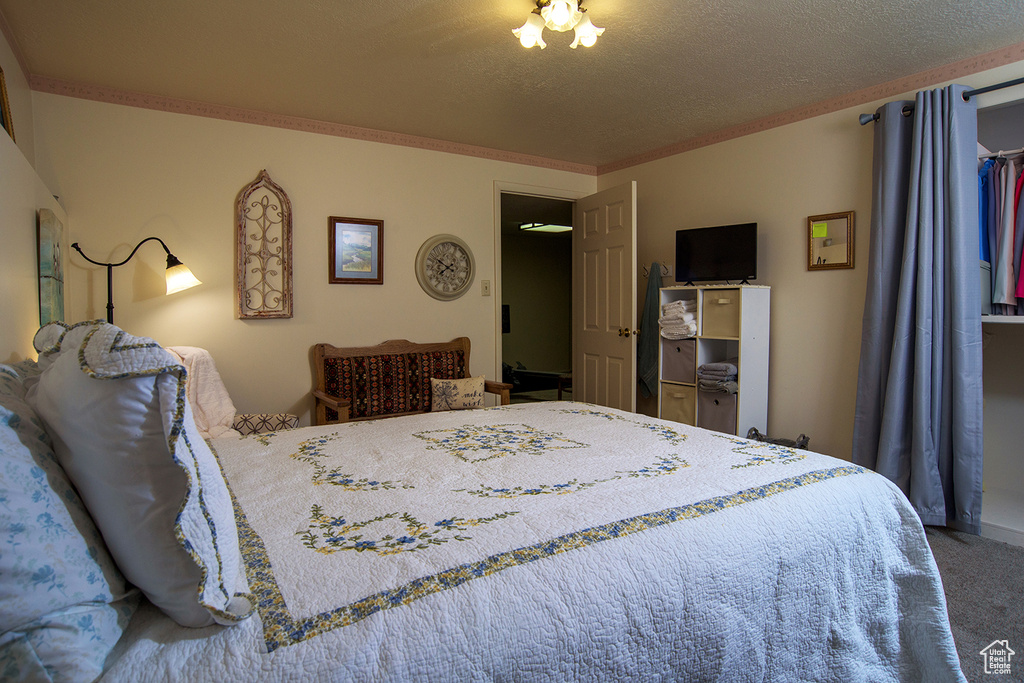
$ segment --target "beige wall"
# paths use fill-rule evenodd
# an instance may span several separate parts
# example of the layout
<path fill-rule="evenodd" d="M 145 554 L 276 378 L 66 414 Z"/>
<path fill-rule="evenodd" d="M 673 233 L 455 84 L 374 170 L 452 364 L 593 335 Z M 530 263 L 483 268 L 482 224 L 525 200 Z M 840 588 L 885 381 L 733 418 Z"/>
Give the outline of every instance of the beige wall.
<path fill-rule="evenodd" d="M 44 207 L 52 210 L 65 227 L 64 261 L 66 265 L 67 230 L 68 226 L 67 216 L 38 177 L 19 147 L 0 130 L 0 242 L 0 272 L 3 282 L 0 309 L 0 362 L 12 362 L 35 357 L 32 345 L 32 338 L 39 325 L 37 237 L 37 210 Z"/>
<path fill-rule="evenodd" d="M 755 221 L 759 229 L 758 279 L 755 284 L 772 285 L 769 433 L 789 439 L 806 432 L 814 450 L 849 459 L 851 451 L 870 228 L 873 127 L 858 125 L 857 114 L 873 112 L 882 102 L 875 102 L 757 133 L 598 177 L 599 190 L 630 180 L 638 181 L 638 263 L 674 263 L 674 236 L 676 229 Z M 806 216 L 851 210 L 856 212 L 855 268 L 851 270 L 807 271 Z M 986 469 L 1002 471 L 1004 463 L 1018 452 L 1019 429 L 987 419 L 1020 404 L 1024 391 L 1014 396 L 986 393 Z M 956 80 L 977 87 L 1024 76 L 1024 63 L 1017 63 Z M 1024 97 L 1022 86 L 978 97 L 979 107 Z M 985 355 L 986 366 L 1004 362 L 1020 368 L 1020 360 Z M 638 399 L 639 411 L 655 413 L 655 401 Z"/>
<path fill-rule="evenodd" d="M 638 185 L 638 263 L 674 263 L 675 233 L 677 229 L 749 222 L 758 222 L 758 278 L 753 284 L 772 285 L 769 434 L 791 438 L 806 432 L 815 450 L 849 458 L 866 270 L 867 232 L 871 203 L 871 129 L 859 127 L 852 112 L 839 112 L 741 138 L 599 177 L 600 189 L 635 179 Z M 807 271 L 806 219 L 808 215 L 855 210 L 857 220 L 855 270 Z M 656 405 L 653 399 L 637 406 L 652 415 Z M 670 277 L 662 285 L 674 284 Z"/>
<path fill-rule="evenodd" d="M 495 182 L 556 188 L 573 193 L 593 192 L 595 177 L 442 153 L 141 109 L 38 93 L 34 94 L 37 169 L 74 218 L 72 236 L 94 260 L 121 260 L 140 239 L 156 234 L 203 282 L 203 286 L 168 297 L 162 295 L 163 251 L 148 243 L 128 265 L 114 270 L 115 323 L 134 334 L 150 336 L 166 345 L 195 345 L 210 350 L 239 411 L 288 411 L 308 417 L 312 379 L 309 348 L 318 341 L 342 345 L 374 344 L 395 337 L 427 342 L 468 335 L 472 342 L 471 372 L 496 376 L 496 296 L 481 297 L 480 279 L 496 280 Z M 234 297 L 234 204 L 237 193 L 264 167 L 289 195 L 293 207 L 294 319 L 245 321 L 236 319 Z M 333 215 L 384 220 L 384 285 L 330 285 L 327 281 L 327 218 Z M 440 232 L 461 236 L 474 252 L 478 272 L 469 293 L 455 302 L 437 302 L 419 289 L 412 267 L 421 242 Z M 69 269 L 69 318 L 77 320 L 105 316 L 105 271 L 87 265 L 76 253 Z"/>

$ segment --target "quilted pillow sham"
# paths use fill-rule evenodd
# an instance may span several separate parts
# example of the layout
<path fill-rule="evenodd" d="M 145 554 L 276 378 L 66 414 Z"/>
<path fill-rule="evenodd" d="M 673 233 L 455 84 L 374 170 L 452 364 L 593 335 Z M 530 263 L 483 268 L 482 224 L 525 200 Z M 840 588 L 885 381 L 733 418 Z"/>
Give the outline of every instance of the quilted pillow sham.
<path fill-rule="evenodd" d="M 124 576 L 178 624 L 191 627 L 235 623 L 251 614 L 252 602 L 237 591 L 241 561 L 230 495 L 213 453 L 198 433 L 184 392 L 185 370 L 153 340 L 129 335 L 111 324 L 92 322 L 66 328 L 56 343 L 49 343 L 55 335 L 41 332 L 36 338 L 48 340 L 49 364 L 30 393 L 30 400 L 49 428 L 57 457 L 77 488 Z"/>
<path fill-rule="evenodd" d="M 100 676 L 106 659 L 120 637 L 137 604 L 138 591 L 129 590 L 80 499 L 54 455 L 50 439 L 37 415 L 25 400 L 25 382 L 39 375 L 34 363 L 27 361 L 14 365 L 0 365 L 0 680 L 92 681 Z"/>
<path fill-rule="evenodd" d="M 432 396 L 431 401 L 431 411 L 442 411 L 480 408 L 484 407 L 484 392 L 485 380 L 483 376 L 458 379 L 431 379 Z"/>

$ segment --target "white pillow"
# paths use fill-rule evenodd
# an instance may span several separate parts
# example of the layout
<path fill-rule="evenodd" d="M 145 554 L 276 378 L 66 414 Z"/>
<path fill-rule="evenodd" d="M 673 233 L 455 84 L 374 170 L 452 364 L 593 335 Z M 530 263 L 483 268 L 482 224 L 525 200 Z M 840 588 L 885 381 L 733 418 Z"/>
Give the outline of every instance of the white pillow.
<path fill-rule="evenodd" d="M 129 590 L 74 488 L 57 461 L 41 421 L 25 400 L 25 381 L 36 376 L 36 366 L 29 360 L 13 365 L 0 365 L 0 680 L 61 680 L 90 681 L 98 678 L 138 603 L 138 591 Z"/>
<path fill-rule="evenodd" d="M 484 376 L 459 379 L 439 379 L 431 378 L 431 387 L 432 391 L 431 412 L 441 411 L 480 408 L 484 407 Z"/>
<path fill-rule="evenodd" d="M 185 371 L 152 339 L 130 336 L 111 324 L 93 322 L 72 326 L 53 348 L 52 361 L 29 392 L 29 399 L 48 426 L 58 458 L 78 490 L 124 576 L 171 618 L 188 627 L 235 623 L 251 614 L 252 602 L 236 592 L 241 561 L 230 495 L 218 464 L 207 443 L 198 434 L 184 392 Z"/>

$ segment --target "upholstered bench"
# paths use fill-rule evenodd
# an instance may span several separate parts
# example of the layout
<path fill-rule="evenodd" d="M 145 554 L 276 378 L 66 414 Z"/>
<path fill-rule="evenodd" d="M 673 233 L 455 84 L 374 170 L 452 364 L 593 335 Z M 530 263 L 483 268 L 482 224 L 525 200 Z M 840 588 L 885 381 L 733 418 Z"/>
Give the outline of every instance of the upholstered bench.
<path fill-rule="evenodd" d="M 371 347 L 340 348 L 325 344 L 314 345 L 314 359 L 316 374 L 314 424 L 319 425 L 430 412 L 432 394 L 431 379 L 462 379 L 468 376 L 470 341 L 466 336 L 448 342 L 436 343 L 415 343 L 404 340 L 391 340 Z M 484 391 L 497 396 L 501 405 L 509 405 L 511 384 L 485 380 Z"/>

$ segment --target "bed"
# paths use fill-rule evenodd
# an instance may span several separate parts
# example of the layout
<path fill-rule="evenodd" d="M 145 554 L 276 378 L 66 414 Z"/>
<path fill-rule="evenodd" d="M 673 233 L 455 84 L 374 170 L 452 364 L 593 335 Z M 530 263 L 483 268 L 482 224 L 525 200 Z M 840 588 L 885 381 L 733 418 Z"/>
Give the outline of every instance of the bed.
<path fill-rule="evenodd" d="M 118 626 L 98 665 L 103 680 L 327 681 L 668 680 L 962 681 L 938 573 L 918 518 L 895 485 L 869 471 L 829 457 L 582 403 L 554 402 L 443 412 L 214 439 L 190 439 L 188 404 L 178 405 L 181 374 L 164 363 L 159 347 L 98 324 L 89 339 L 68 341 L 82 330 L 65 331 L 58 354 L 101 376 L 91 352 L 100 347 L 143 356 L 111 365 L 110 375 L 154 383 L 172 459 L 190 483 L 173 525 L 201 571 L 199 601 L 216 623 L 190 628 L 175 622 L 149 598 L 133 598 L 131 584 L 110 586 L 107 603 Z M 50 368 L 0 367 L 5 411 L 22 395 L 31 408 L 40 403 Z M 190 536 L 189 513 L 225 506 L 233 525 L 210 522 L 214 540 Z M 10 630 L 0 638 L 0 670 L 25 659 L 28 645 L 10 655 Z M 52 417 L 43 420 L 58 453 L 46 470 L 67 458 Z M 227 503 L 211 492 L 217 476 L 202 463 L 209 460 L 222 476 Z M 122 571 L 102 519 L 86 504 Z M 195 549 L 207 542 L 221 545 L 213 561 Z M 197 481 L 203 483 L 198 508 L 190 508 Z"/>

